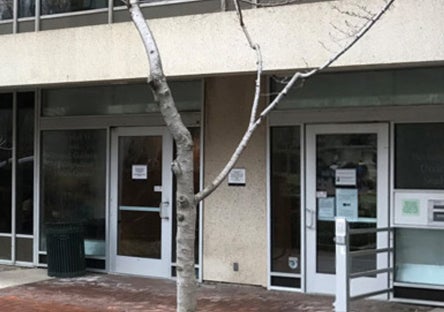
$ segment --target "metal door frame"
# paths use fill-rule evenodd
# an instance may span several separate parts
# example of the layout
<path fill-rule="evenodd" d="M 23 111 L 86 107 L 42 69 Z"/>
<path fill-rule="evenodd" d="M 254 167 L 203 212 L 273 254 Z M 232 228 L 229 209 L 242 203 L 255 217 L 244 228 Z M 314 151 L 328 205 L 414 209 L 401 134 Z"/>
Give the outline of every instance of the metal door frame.
<path fill-rule="evenodd" d="M 389 224 L 389 123 L 357 123 L 355 124 L 315 124 L 306 126 L 306 153 L 305 157 L 306 161 L 305 183 L 306 189 L 306 205 L 304 210 L 305 216 L 306 261 L 305 272 L 306 292 L 312 293 L 335 294 L 335 274 L 322 274 L 316 272 L 316 192 L 316 136 L 322 134 L 346 134 L 373 133 L 377 134 L 377 217 L 377 227 L 387 227 Z M 379 276 L 376 278 L 365 278 L 354 280 L 353 289 L 360 293 L 361 288 L 370 289 L 376 287 L 381 287 L 380 284 L 386 282 L 386 276 Z M 377 260 L 377 267 L 387 267 L 387 258 L 382 255 L 378 255 Z M 377 240 L 379 249 L 387 240 L 386 233 L 378 233 Z"/>
<path fill-rule="evenodd" d="M 172 172 L 170 166 L 173 159 L 173 140 L 166 127 L 120 127 L 111 129 L 110 166 L 110 194 L 109 199 L 110 233 L 109 237 L 110 265 L 110 272 L 143 275 L 155 277 L 171 277 L 171 269 L 172 224 L 171 220 L 172 212 Z M 169 202 L 167 210 L 167 216 L 162 218 L 161 241 L 161 259 L 149 259 L 133 257 L 118 256 L 117 253 L 118 226 L 117 222 L 118 186 L 118 140 L 122 136 L 162 136 L 162 196 L 161 203 Z"/>

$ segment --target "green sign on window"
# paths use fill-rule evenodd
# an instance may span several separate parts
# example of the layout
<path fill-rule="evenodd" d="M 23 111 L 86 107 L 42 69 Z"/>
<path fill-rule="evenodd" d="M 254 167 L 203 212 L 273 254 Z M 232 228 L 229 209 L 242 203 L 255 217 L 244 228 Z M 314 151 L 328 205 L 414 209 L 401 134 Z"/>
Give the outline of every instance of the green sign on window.
<path fill-rule="evenodd" d="M 402 209 L 402 214 L 405 216 L 419 216 L 420 212 L 420 209 L 419 200 L 403 200 Z"/>

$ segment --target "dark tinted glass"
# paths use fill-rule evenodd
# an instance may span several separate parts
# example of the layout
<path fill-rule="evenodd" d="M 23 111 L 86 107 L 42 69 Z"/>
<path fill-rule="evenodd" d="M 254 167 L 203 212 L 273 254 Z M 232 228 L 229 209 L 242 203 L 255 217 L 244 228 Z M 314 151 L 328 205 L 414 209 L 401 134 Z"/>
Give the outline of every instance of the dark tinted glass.
<path fill-rule="evenodd" d="M 16 232 L 19 234 L 33 234 L 33 200 L 34 156 L 34 92 L 27 93 L 17 93 L 17 104 L 18 108 L 17 113 L 17 153 L 16 176 Z"/>
<path fill-rule="evenodd" d="M 444 189 L 444 156 L 442 144 L 444 140 L 444 123 L 415 123 L 413 124 L 398 124 L 395 128 L 395 188 L 400 189 Z"/>
<path fill-rule="evenodd" d="M 18 14 L 19 18 L 26 17 L 31 17 L 35 16 L 35 0 L 19 0 L 18 3 Z"/>
<path fill-rule="evenodd" d="M 12 106 L 13 98 L 12 94 L 0 94 L 0 217 L 0 232 L 7 233 L 11 233 L 11 205 L 12 183 L 12 152 L 13 148 L 12 135 Z"/>
<path fill-rule="evenodd" d="M 271 130 L 271 238 L 272 242 L 271 251 L 271 268 L 273 272 L 300 273 L 301 261 L 301 257 L 300 244 L 301 240 L 300 219 L 300 197 L 301 193 L 300 180 L 300 129 L 296 126 L 290 127 L 273 127 Z"/>
<path fill-rule="evenodd" d="M 0 0 L 0 20 L 5 20 L 12 19 L 13 15 L 13 1 L 11 0 Z"/>
<path fill-rule="evenodd" d="M 61 130 L 59 131 L 44 131 L 42 135 L 41 174 L 40 210 L 41 220 L 41 250 L 46 250 L 45 224 L 56 222 L 74 222 L 83 224 L 85 233 L 85 253 L 88 255 L 105 256 L 105 228 L 106 154 L 106 130 Z"/>
<path fill-rule="evenodd" d="M 80 11 L 95 9 L 102 8 L 106 8 L 108 4 L 108 0 L 42 0 L 41 5 L 41 9 L 42 15 L 62 13 L 66 13 Z"/>

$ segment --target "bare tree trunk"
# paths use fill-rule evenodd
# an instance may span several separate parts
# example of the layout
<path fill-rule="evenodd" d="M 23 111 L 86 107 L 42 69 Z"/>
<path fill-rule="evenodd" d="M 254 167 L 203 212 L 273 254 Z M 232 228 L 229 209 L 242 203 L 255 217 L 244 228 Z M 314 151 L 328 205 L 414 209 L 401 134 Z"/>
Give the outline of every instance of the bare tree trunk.
<path fill-rule="evenodd" d="M 183 123 L 181 117 L 176 108 L 174 100 L 165 78 L 158 49 L 155 41 L 147 23 L 143 16 L 139 6 L 138 0 L 131 0 L 127 4 L 133 21 L 142 39 L 150 65 L 148 82 L 152 90 L 166 124 L 175 141 L 177 152 L 177 156 L 172 165 L 172 169 L 176 177 L 177 188 L 176 193 L 177 227 L 176 247 L 177 251 L 177 312 L 195 312 L 197 307 L 196 292 L 196 282 L 194 266 L 194 252 L 196 213 L 196 207 L 199 202 L 208 196 L 221 184 L 235 164 L 248 143 L 255 130 L 269 113 L 283 98 L 297 81 L 306 79 L 327 68 L 351 48 L 381 17 L 389 8 L 395 0 L 386 0 L 386 4 L 376 15 L 365 17 L 367 23 L 350 37 L 350 41 L 321 66 L 310 70 L 296 72 L 275 98 L 258 114 L 258 109 L 261 87 L 262 57 L 259 45 L 254 42 L 247 31 L 239 4 L 239 0 L 233 0 L 239 18 L 240 24 L 251 48 L 256 52 L 257 75 L 254 100 L 252 106 L 249 125 L 236 149 L 230 159 L 217 177 L 206 187 L 194 196 L 193 186 L 193 142 L 190 133 Z M 240 0 L 248 3 L 251 0 Z"/>
<path fill-rule="evenodd" d="M 158 103 L 160 111 L 168 128 L 174 139 L 177 150 L 177 156 L 172 165 L 172 169 L 176 177 L 177 184 L 176 195 L 177 225 L 177 234 L 176 238 L 177 250 L 177 312 L 192 312 L 196 310 L 197 303 L 196 298 L 196 282 L 194 264 L 194 250 L 196 215 L 196 202 L 194 196 L 193 145 L 192 136 L 185 126 L 177 109 L 163 71 L 160 55 L 156 44 L 150 29 L 142 14 L 137 0 L 131 0 L 128 6 L 132 19 L 138 30 L 144 44 L 150 65 L 148 82 Z"/>

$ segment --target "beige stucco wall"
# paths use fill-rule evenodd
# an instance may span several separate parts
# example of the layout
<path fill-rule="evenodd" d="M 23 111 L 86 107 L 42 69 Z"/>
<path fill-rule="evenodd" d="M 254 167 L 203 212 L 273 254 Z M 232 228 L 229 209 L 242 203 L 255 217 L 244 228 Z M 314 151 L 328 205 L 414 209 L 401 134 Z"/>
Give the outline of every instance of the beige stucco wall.
<path fill-rule="evenodd" d="M 0 87 L 61 83 L 132 79 L 145 77 L 147 66 L 142 45 L 131 23 L 115 24 L 0 36 Z M 227 12 L 152 20 L 152 24 L 163 57 L 166 72 L 169 76 L 180 77 L 233 73 L 252 72 L 255 68 L 255 55 L 248 47 L 233 12 Z M 262 46 L 265 70 L 274 71 L 315 66 L 325 61 L 330 53 L 320 45 L 320 41 L 329 49 L 334 49 L 336 45 L 331 40 L 329 33 L 341 37 L 330 24 L 342 27 L 344 15 L 332 9 L 332 4 L 342 6 L 357 0 L 340 0 L 244 11 L 245 19 L 253 38 Z M 400 0 L 358 45 L 338 62 L 337 66 L 410 64 L 442 62 L 444 58 L 444 37 L 443 24 L 444 0 Z M 383 0 L 368 1 L 360 0 L 367 5 L 379 3 Z"/>
<path fill-rule="evenodd" d="M 250 143 L 235 167 L 246 168 L 246 186 L 228 186 L 226 179 L 220 187 L 209 197 L 204 201 L 203 226 L 203 280 L 210 280 L 261 285 L 267 285 L 267 246 L 266 195 L 266 137 L 265 127 L 261 126 L 253 136 Z M 204 160 L 204 180 L 208 183 L 223 167 L 240 140 L 249 120 L 249 104 L 252 99 L 252 92 L 254 88 L 254 76 L 233 76 L 225 78 L 211 78 L 207 80 L 206 89 L 205 123 Z M 239 263 L 239 272 L 233 272 L 233 262 Z"/>

